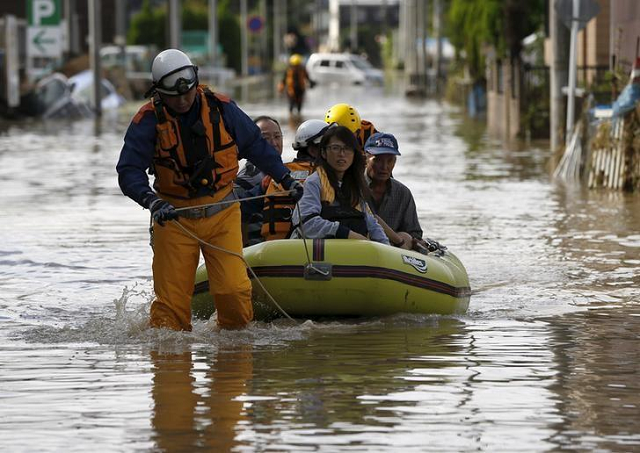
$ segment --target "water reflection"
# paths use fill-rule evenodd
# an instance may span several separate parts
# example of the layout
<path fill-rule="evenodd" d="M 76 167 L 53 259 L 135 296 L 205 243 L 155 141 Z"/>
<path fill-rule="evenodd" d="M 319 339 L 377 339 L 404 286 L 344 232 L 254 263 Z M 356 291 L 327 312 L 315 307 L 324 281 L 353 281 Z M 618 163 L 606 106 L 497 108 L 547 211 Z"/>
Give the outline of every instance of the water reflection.
<path fill-rule="evenodd" d="M 565 285 L 574 292 L 583 305 L 594 306 L 606 306 L 613 303 L 620 305 L 637 303 L 640 298 L 640 273 L 638 269 L 640 262 L 640 233 L 637 228 L 640 223 L 640 198 L 632 194 L 619 192 L 592 191 L 579 187 L 567 187 L 558 184 L 553 196 L 557 204 L 554 216 L 555 231 L 550 232 L 546 240 L 550 254 L 556 255 L 564 264 Z"/>
<path fill-rule="evenodd" d="M 238 439 L 239 426 L 247 420 L 243 402 L 240 397 L 246 394 L 248 383 L 252 376 L 253 370 L 251 345 L 242 345 L 232 348 L 224 347 L 212 354 L 201 351 L 195 352 L 189 351 L 174 353 L 151 352 L 153 379 L 152 389 L 153 407 L 151 419 L 153 431 L 152 437 L 160 451 L 192 451 L 199 449 L 210 451 L 231 451 L 236 447 L 244 443 Z"/>
<path fill-rule="evenodd" d="M 582 313 L 548 319 L 554 338 L 552 343 L 558 375 L 551 388 L 558 396 L 558 409 L 564 416 L 562 423 L 555 426 L 557 432 L 552 438 L 558 445 L 570 445 L 574 448 L 587 450 L 636 451 L 640 448 L 640 435 L 637 430 L 640 417 L 640 350 L 638 346 L 638 333 L 640 329 L 640 308 L 619 308 L 613 310 L 592 310 Z"/>
<path fill-rule="evenodd" d="M 315 445 L 331 445 L 335 452 L 357 447 L 368 449 L 422 445 L 416 439 L 405 436 L 409 432 L 415 432 L 438 420 L 429 417 L 444 408 L 462 407 L 469 398 L 469 392 L 459 391 L 460 369 L 466 365 L 463 350 L 465 346 L 464 323 L 451 319 L 400 316 L 384 321 L 366 323 L 360 326 L 328 325 L 320 327 L 303 341 L 293 343 L 285 350 L 264 351 L 255 358 L 255 373 L 263 378 L 253 381 L 252 390 L 254 397 L 268 397 L 255 403 L 251 411 L 252 422 L 260 439 L 270 439 L 275 450 L 299 450 Z"/>

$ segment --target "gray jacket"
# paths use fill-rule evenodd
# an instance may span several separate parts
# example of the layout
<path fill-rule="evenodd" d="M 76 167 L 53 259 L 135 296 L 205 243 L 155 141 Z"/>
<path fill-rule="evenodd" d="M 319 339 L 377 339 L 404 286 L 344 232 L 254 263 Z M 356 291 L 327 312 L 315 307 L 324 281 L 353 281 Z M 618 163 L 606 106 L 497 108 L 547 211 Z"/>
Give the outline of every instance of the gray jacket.
<path fill-rule="evenodd" d="M 338 231 L 340 225 L 338 221 L 329 221 L 319 216 L 322 208 L 321 197 L 321 185 L 318 173 L 314 173 L 306 179 L 304 186 L 304 194 L 294 210 L 292 218 L 292 222 L 295 227 L 291 237 L 294 238 L 301 238 L 304 232 L 304 237 L 313 239 L 318 238 L 334 238 L 339 236 Z M 366 202 L 362 201 L 361 209 L 364 213 L 367 227 L 370 239 L 374 241 L 389 245 L 389 241 L 382 228 L 376 220 Z M 301 230 L 299 225 L 301 220 L 314 214 L 318 214 L 308 219 L 303 225 Z"/>

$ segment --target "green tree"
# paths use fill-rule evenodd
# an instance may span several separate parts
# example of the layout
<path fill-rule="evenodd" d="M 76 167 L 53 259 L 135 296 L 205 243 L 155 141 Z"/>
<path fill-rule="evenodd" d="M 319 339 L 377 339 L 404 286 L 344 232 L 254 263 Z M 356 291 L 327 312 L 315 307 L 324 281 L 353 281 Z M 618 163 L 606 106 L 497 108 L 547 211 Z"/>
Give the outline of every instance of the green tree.
<path fill-rule="evenodd" d="M 144 0 L 142 9 L 132 17 L 131 24 L 127 38 L 128 44 L 154 45 L 160 49 L 166 48 L 167 44 L 166 28 L 167 10 L 165 6 L 152 7 L 150 0 Z M 227 57 L 227 65 L 238 71 L 240 70 L 240 31 L 238 19 L 231 9 L 229 0 L 219 2 L 218 7 L 219 41 L 224 53 Z M 188 0 L 183 2 L 182 17 L 182 24 L 183 30 L 208 30 L 208 8 L 206 0 Z"/>
<path fill-rule="evenodd" d="M 507 58 L 516 59 L 520 57 L 522 39 L 540 28 L 544 24 L 545 6 L 545 0 L 452 0 L 448 14 L 447 33 L 459 56 L 464 52 L 464 57 L 471 76 L 476 80 L 483 77 L 485 69 L 484 55 L 489 47 L 493 48 L 498 58 Z"/>
<path fill-rule="evenodd" d="M 137 14 L 133 15 L 127 37 L 128 44 L 137 45 L 154 45 L 160 49 L 165 48 L 165 34 L 166 8 L 152 8 L 150 0 L 144 0 L 142 8 Z"/>

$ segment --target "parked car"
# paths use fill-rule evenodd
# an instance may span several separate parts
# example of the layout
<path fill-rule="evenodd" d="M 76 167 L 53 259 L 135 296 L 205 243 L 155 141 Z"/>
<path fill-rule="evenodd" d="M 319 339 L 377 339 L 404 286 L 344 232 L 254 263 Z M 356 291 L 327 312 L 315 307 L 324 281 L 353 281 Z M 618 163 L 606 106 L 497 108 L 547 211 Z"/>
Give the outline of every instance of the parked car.
<path fill-rule="evenodd" d="M 55 118 L 68 118 L 91 117 L 95 114 L 92 100 L 93 76 L 91 70 L 85 70 L 69 78 L 60 73 L 54 73 L 40 80 L 32 91 L 24 96 L 21 101 L 21 112 L 29 116 L 37 116 L 44 119 Z M 114 86 L 107 79 L 101 79 L 102 91 L 101 106 L 104 111 L 113 110 L 124 104 L 125 99 L 117 93 Z"/>
<path fill-rule="evenodd" d="M 306 64 L 306 68 L 310 78 L 315 82 L 321 84 L 329 84 L 334 83 L 338 84 L 377 85 L 382 85 L 384 80 L 382 71 L 373 67 L 368 61 L 358 55 L 346 53 L 314 53 L 309 56 Z"/>
<path fill-rule="evenodd" d="M 71 86 L 71 97 L 78 103 L 84 103 L 93 108 L 92 93 L 93 95 L 93 73 L 89 70 L 79 72 L 68 79 Z M 125 99 L 117 92 L 113 84 L 108 79 L 101 79 L 101 106 L 102 110 L 109 110 L 116 109 L 125 103 Z"/>
<path fill-rule="evenodd" d="M 126 73 L 137 72 L 143 72 L 147 73 L 150 69 L 152 61 L 157 53 L 156 46 L 131 45 L 125 46 L 125 53 L 123 53 L 121 47 L 113 45 L 101 47 L 100 52 L 102 65 L 106 69 L 113 67 L 120 67 L 124 66 L 124 60 L 126 57 Z"/>

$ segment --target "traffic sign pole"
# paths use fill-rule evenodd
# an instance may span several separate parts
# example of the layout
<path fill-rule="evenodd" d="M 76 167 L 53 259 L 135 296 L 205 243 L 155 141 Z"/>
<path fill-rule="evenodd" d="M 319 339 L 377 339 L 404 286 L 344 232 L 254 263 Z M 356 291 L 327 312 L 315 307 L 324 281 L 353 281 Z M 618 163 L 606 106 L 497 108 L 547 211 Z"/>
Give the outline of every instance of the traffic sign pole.
<path fill-rule="evenodd" d="M 573 0 L 573 8 L 570 41 L 569 75 L 569 89 L 567 105 L 567 115 L 565 141 L 565 146 L 570 142 L 575 120 L 575 99 L 576 77 L 577 68 L 576 67 L 576 55 L 577 51 L 576 47 L 579 22 L 578 20 L 580 12 L 580 0 Z"/>

